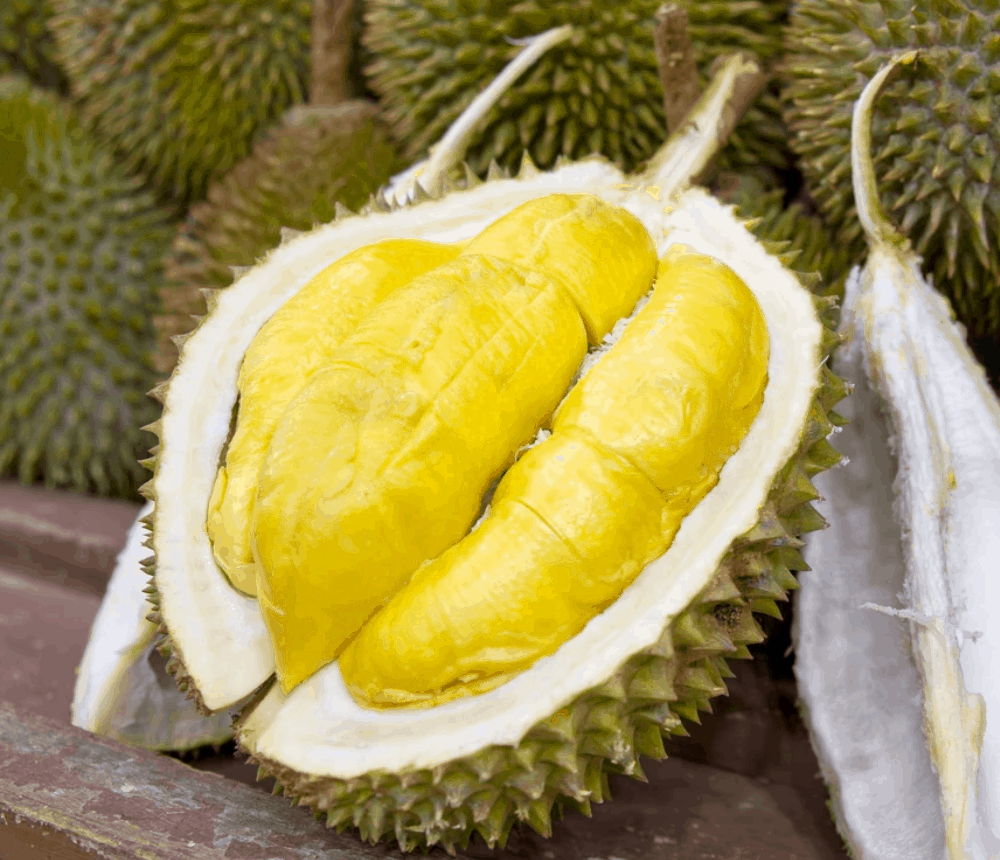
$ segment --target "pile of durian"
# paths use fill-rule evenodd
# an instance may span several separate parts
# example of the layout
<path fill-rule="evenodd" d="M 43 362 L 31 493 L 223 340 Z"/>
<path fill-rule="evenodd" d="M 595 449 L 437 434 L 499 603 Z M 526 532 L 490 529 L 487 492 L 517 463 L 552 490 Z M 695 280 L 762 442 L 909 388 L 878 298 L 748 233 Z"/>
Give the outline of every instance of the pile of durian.
<path fill-rule="evenodd" d="M 1000 11 L 995 0 L 759 0 L 676 4 L 411 0 L 0 1 L 0 477 L 147 501 L 122 553 L 81 666 L 73 712 L 76 724 L 155 749 L 185 750 L 232 737 L 297 802 L 369 841 L 394 840 L 404 849 L 503 842 L 514 825 L 547 833 L 564 807 L 599 816 L 610 772 L 633 774 L 724 693 L 728 659 L 749 658 L 788 592 L 798 588 L 793 634 L 800 699 L 843 840 L 857 857 L 1000 857 L 1000 704 L 989 682 L 1000 662 L 996 564 L 1000 509 L 1000 410 L 994 390 L 1000 311 Z M 684 85 L 702 95 L 680 122 L 664 106 Z M 662 21 L 686 15 L 686 43 L 664 48 Z"/>

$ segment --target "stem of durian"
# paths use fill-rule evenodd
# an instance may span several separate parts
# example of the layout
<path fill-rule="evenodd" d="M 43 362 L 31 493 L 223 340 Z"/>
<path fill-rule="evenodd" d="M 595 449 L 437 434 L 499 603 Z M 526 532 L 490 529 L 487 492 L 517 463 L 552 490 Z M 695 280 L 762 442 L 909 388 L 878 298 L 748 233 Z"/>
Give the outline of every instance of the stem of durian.
<path fill-rule="evenodd" d="M 872 137 L 871 122 L 874 105 L 883 87 L 891 74 L 899 65 L 912 63 L 917 59 L 918 51 L 911 51 L 895 57 L 878 72 L 864 88 L 854 107 L 852 119 L 852 134 L 851 156 L 853 189 L 858 218 L 870 243 L 885 243 L 904 246 L 906 240 L 892 225 L 880 201 L 872 154 Z"/>
<path fill-rule="evenodd" d="M 354 0 L 313 0 L 313 9 L 311 39 L 311 75 L 309 99 L 310 106 L 332 106 L 348 100 L 348 68 L 351 56 L 351 18 Z"/>
<path fill-rule="evenodd" d="M 513 59 L 483 92 L 479 94 L 450 127 L 443 138 L 432 147 L 429 158 L 416 164 L 393 179 L 386 195 L 395 197 L 400 204 L 413 198 L 417 185 L 432 196 L 439 195 L 444 177 L 463 157 L 478 123 L 517 79 L 549 49 L 571 37 L 573 30 L 571 26 L 565 25 L 543 32 L 527 41 L 525 49 Z"/>
<path fill-rule="evenodd" d="M 697 181 L 709 166 L 712 159 L 725 143 L 734 128 L 767 80 L 759 62 L 749 54 L 735 54 L 723 62 L 699 100 L 687 115 L 683 125 L 652 158 L 647 168 L 638 178 L 639 186 L 647 189 L 654 185 L 659 191 L 658 199 L 669 199 Z"/>
<path fill-rule="evenodd" d="M 697 102 L 700 92 L 698 73 L 688 27 L 689 21 L 687 10 L 675 3 L 665 4 L 657 10 L 655 17 L 654 41 L 660 77 L 664 90 L 663 102 L 668 134 L 672 134 L 680 128 L 690 110 Z"/>

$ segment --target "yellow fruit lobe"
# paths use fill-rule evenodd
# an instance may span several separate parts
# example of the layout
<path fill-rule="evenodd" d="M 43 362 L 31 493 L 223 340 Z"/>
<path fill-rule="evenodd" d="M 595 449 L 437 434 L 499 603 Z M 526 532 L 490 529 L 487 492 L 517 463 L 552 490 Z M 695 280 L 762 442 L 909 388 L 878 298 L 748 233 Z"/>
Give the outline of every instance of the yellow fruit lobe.
<path fill-rule="evenodd" d="M 647 284 L 652 280 L 656 267 L 655 248 L 643 224 L 623 208 L 611 206 L 597 196 L 586 194 L 551 194 L 525 203 L 487 227 L 465 247 L 463 253 L 495 255 L 534 270 L 543 270 L 562 284 L 571 295 L 584 321 L 590 343 L 597 346 L 618 320 L 630 313 L 639 297 L 630 286 L 636 281 L 635 266 L 649 267 Z M 592 273 L 599 270 L 603 277 L 595 280 Z M 572 241 L 572 253 L 568 253 L 567 239 Z"/>
<path fill-rule="evenodd" d="M 476 518 L 486 488 L 511 462 L 515 449 L 527 442 L 560 401 L 586 351 L 587 335 L 575 302 L 559 277 L 552 276 L 530 233 L 506 251 L 513 260 L 470 252 L 414 280 L 376 306 L 283 413 L 260 474 L 253 529 L 259 600 L 275 648 L 278 679 L 286 692 L 338 654 L 351 636 L 407 581 L 418 566 L 461 539 Z M 586 282 L 577 291 L 599 298 L 606 289 L 629 296 L 629 307 L 650 288 L 656 269 L 655 247 L 639 220 L 602 202 L 599 207 L 577 205 L 543 241 L 561 243 L 563 255 L 579 257 L 594 219 L 616 240 L 615 249 L 572 273 Z M 527 206 L 504 216 L 527 227 L 546 214 Z"/>
<path fill-rule="evenodd" d="M 552 434 L 513 465 L 498 486 L 489 515 L 469 536 L 423 567 L 361 631 L 339 657 L 341 672 L 354 699 L 368 707 L 429 706 L 496 687 L 555 650 L 619 597 L 647 564 L 667 551 L 684 517 L 715 485 L 725 461 L 746 434 L 762 403 L 769 349 L 766 325 L 754 295 L 730 269 L 711 259 L 676 247 L 661 262 L 653 295 L 612 348 L 575 387 L 555 415 Z"/>
<path fill-rule="evenodd" d="M 327 363 L 336 347 L 379 302 L 415 277 L 457 257 L 462 247 L 411 239 L 391 239 L 365 246 L 345 255 L 311 279 L 270 318 L 255 337 L 244 358 L 238 381 L 240 400 L 238 423 L 210 497 L 206 527 L 217 564 L 226 572 L 233 585 L 247 594 L 256 595 L 256 569 L 250 543 L 253 502 L 260 470 L 277 422 L 288 405 L 318 369 Z"/>

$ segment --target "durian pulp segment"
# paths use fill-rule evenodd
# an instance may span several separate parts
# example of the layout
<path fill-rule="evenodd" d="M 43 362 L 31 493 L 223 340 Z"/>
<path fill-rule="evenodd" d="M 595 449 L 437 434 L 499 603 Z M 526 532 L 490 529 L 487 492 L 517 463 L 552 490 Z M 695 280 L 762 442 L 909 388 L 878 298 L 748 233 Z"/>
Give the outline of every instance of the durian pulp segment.
<path fill-rule="evenodd" d="M 587 327 L 598 341 L 652 284 L 657 260 L 652 240 L 638 218 L 591 195 L 549 195 L 532 201 L 501 217 L 456 258 L 414 279 L 371 309 L 282 415 L 260 473 L 254 512 L 253 534 L 261 606 L 275 647 L 279 680 L 285 692 L 338 655 L 345 643 L 425 560 L 436 557 L 465 534 L 477 516 L 485 490 L 556 407 L 587 350 Z"/>
<path fill-rule="evenodd" d="M 668 214 L 646 194 L 625 199 L 624 205 L 640 216 L 656 240 L 659 254 L 676 242 L 726 262 L 754 293 L 767 325 L 770 342 L 767 383 L 761 408 L 743 443 L 722 469 L 719 483 L 684 520 L 669 551 L 649 565 L 608 609 L 591 620 L 580 633 L 500 688 L 426 709 L 367 710 L 355 703 L 346 690 L 338 665 L 332 663 L 302 683 L 287 698 L 275 685 L 240 729 L 241 742 L 252 754 L 300 773 L 346 779 L 382 769 L 394 773 L 446 763 L 493 745 L 516 745 L 535 724 L 549 717 L 580 694 L 610 677 L 623 660 L 657 643 L 664 630 L 709 583 L 732 540 L 754 526 L 776 475 L 797 449 L 799 436 L 818 385 L 821 331 L 810 296 L 778 260 L 768 255 L 726 208 L 700 189 L 683 193 Z"/>
<path fill-rule="evenodd" d="M 643 568 L 668 548 L 683 518 L 716 483 L 725 460 L 735 451 L 757 413 L 763 394 L 768 349 L 765 323 L 752 294 L 725 265 L 675 246 L 661 261 L 653 294 L 609 353 L 570 391 L 553 419 L 551 435 L 529 451 L 504 475 L 492 499 L 490 512 L 476 530 L 419 571 L 359 632 L 338 659 L 342 674 L 354 700 L 369 707 L 430 706 L 497 687 L 579 632 L 588 621 L 612 603 Z"/>
<path fill-rule="evenodd" d="M 216 561 L 236 588 L 252 597 L 257 595 L 256 570 L 250 543 L 253 503 L 260 468 L 282 413 L 369 310 L 412 279 L 457 256 L 461 247 L 413 240 L 388 240 L 352 251 L 315 276 L 262 327 L 243 360 L 238 380 L 240 402 L 236 429 L 215 482 L 206 524 Z"/>

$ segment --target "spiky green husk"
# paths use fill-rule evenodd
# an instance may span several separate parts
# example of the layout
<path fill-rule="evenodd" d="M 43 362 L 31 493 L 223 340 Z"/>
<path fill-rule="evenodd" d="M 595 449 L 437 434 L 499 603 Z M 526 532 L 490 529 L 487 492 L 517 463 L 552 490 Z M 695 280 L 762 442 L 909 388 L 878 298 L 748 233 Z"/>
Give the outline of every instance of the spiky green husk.
<path fill-rule="evenodd" d="M 807 212 L 804 205 L 796 200 L 785 206 L 785 190 L 754 176 L 721 177 L 720 197 L 735 206 L 739 216 L 747 221 L 747 227 L 764 245 L 769 252 L 779 254 L 799 271 L 800 278 L 818 295 L 842 297 L 846 278 L 854 261 L 851 249 L 839 243 L 819 215 Z"/>
<path fill-rule="evenodd" d="M 254 137 L 292 104 L 305 101 L 310 64 L 311 4 L 308 0 L 229 0 L 194 4 L 173 0 L 120 0 L 110 7 L 101 0 L 53 0 L 58 12 L 51 24 L 73 91 L 92 130 L 116 150 L 129 168 L 151 180 L 163 197 L 183 202 L 202 196 L 209 183 L 249 154 Z"/>
<path fill-rule="evenodd" d="M 140 429 L 157 411 L 144 393 L 157 381 L 151 363 L 156 290 L 161 274 L 161 258 L 172 232 L 164 212 L 75 123 L 69 110 L 50 94 L 32 89 L 25 80 L 9 78 L 0 83 L 0 103 L 12 109 L 6 114 L 26 121 L 11 137 L 0 138 L 0 164 L 19 162 L 24 170 L 17 183 L 0 189 L 0 421 L 0 474 L 15 474 L 24 482 L 43 480 L 47 485 L 132 497 L 143 477 L 137 461 L 152 441 Z"/>
<path fill-rule="evenodd" d="M 54 43 L 46 25 L 53 12 L 50 0 L 0 0 L 0 75 L 18 72 L 25 74 L 35 82 L 44 86 L 58 89 L 65 85 L 64 76 L 55 58 Z"/>
<path fill-rule="evenodd" d="M 367 68 L 370 84 L 378 94 L 388 119 L 411 161 L 420 159 L 478 93 L 484 76 L 493 77 L 520 49 L 508 42 L 568 23 L 576 29 L 573 38 L 549 51 L 504 96 L 485 119 L 479 141 L 465 156 L 475 171 L 482 173 L 492 159 L 514 170 L 526 151 L 541 168 L 550 168 L 559 154 L 575 159 L 597 151 L 628 172 L 653 154 L 666 134 L 662 92 L 653 41 L 653 17 L 661 0 L 630 0 L 626 3 L 597 3 L 574 0 L 518 2 L 371 0 L 366 15 L 365 43 L 376 59 Z M 752 50 L 768 64 L 781 50 L 781 22 L 787 10 L 788 0 L 752 0 L 736 5 L 724 2 L 685 2 L 696 56 L 703 76 L 716 57 L 741 49 Z M 786 164 L 785 133 L 774 92 L 764 95 L 739 126 L 717 162 L 721 166 L 761 162 L 780 166 Z"/>
<path fill-rule="evenodd" d="M 157 370 L 168 375 L 176 362 L 177 352 L 170 339 L 193 329 L 192 316 L 206 313 L 201 290 L 226 288 L 233 280 L 232 266 L 248 266 L 279 244 L 282 228 L 305 230 L 334 219 L 338 205 L 356 210 L 402 166 L 372 103 L 356 101 L 328 108 L 293 107 L 281 125 L 269 131 L 255 146 L 252 154 L 208 190 L 208 201 L 191 208 L 184 230 L 178 233 L 165 260 L 166 285 L 161 292 L 163 312 L 155 321 L 158 335 Z"/>
<path fill-rule="evenodd" d="M 974 337 L 994 337 L 1000 333 L 1000 128 L 1000 9 L 994 0 L 969 0 L 963 3 L 933 0 L 875 0 L 846 4 L 832 0 L 800 0 L 794 8 L 788 32 L 788 54 L 784 67 L 789 105 L 787 117 L 810 191 L 841 244 L 850 245 L 857 260 L 863 258 L 866 248 L 855 213 L 850 177 L 850 133 L 852 108 L 864 85 L 891 56 L 911 47 L 920 50 L 919 61 L 886 89 L 875 108 L 872 126 L 877 178 L 883 201 L 923 257 L 937 287 L 948 294 L 956 313 Z"/>

